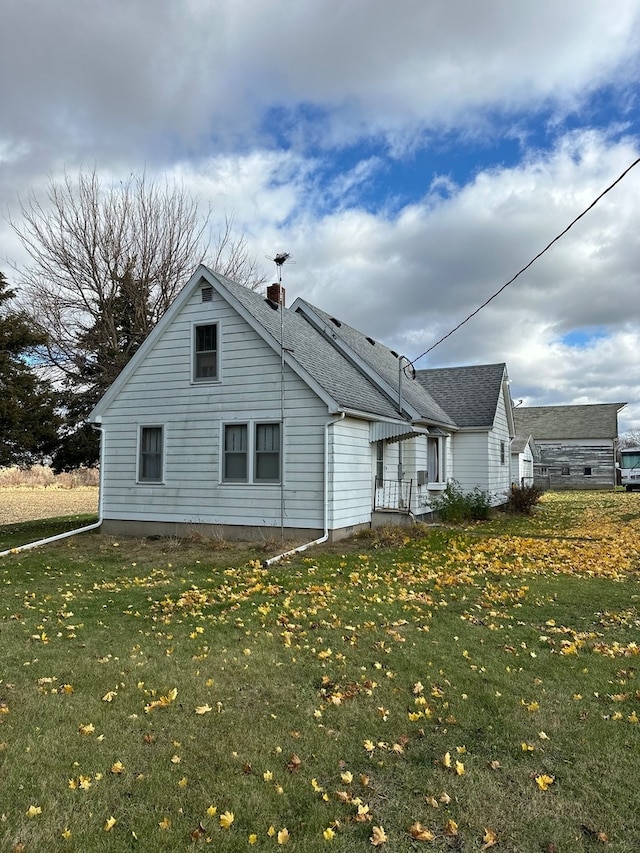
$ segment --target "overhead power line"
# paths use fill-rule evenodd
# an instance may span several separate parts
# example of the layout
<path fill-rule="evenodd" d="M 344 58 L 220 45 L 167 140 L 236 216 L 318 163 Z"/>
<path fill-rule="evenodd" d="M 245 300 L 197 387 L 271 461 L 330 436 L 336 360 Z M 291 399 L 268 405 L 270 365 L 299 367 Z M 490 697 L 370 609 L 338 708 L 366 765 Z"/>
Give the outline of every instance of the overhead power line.
<path fill-rule="evenodd" d="M 523 273 L 528 269 L 558 241 L 583 217 L 640 162 L 640 158 L 637 158 L 603 191 L 560 233 L 552 240 L 533 258 L 508 281 L 495 292 L 484 302 L 446 334 L 425 351 L 414 359 L 411 363 L 414 364 L 437 347 L 475 316 L 508 287 Z"/>

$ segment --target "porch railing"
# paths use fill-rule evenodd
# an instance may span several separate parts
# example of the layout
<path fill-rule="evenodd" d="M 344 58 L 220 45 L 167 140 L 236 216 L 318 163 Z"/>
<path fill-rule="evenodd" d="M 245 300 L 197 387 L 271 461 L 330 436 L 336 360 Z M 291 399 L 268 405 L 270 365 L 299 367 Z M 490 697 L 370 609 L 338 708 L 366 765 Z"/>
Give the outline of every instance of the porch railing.
<path fill-rule="evenodd" d="M 374 489 L 374 510 L 392 510 L 406 512 L 408 513 L 411 509 L 411 505 L 413 485 L 413 480 L 381 480 L 376 478 Z"/>

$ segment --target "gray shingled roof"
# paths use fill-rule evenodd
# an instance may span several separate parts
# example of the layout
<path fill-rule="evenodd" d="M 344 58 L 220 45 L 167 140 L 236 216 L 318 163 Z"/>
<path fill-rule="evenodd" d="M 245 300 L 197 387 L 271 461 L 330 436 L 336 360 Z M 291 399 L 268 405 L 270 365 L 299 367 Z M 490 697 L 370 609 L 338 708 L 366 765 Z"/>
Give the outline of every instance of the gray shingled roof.
<path fill-rule="evenodd" d="M 361 332 L 302 299 L 297 299 L 293 307 L 299 306 L 302 313 L 307 309 L 320 320 L 322 325 L 319 331 L 326 337 L 346 345 L 345 353 L 352 351 L 369 369 L 373 374 L 379 376 L 394 395 L 397 394 L 399 373 L 398 355 L 383 344 L 366 336 Z M 442 425 L 456 427 L 456 421 L 433 397 L 426 389 L 417 382 L 403 376 L 402 387 L 403 402 L 411 406 L 423 419 Z"/>
<path fill-rule="evenodd" d="M 506 367 L 504 363 L 421 370 L 417 372 L 418 382 L 426 389 L 442 408 L 447 411 L 459 427 L 464 428 L 478 427 L 490 429 L 493 425 Z"/>
<path fill-rule="evenodd" d="M 531 434 L 535 441 L 571 439 L 613 439 L 617 437 L 617 413 L 627 403 L 606 403 L 578 405 L 529 407 L 519 407 L 513 410 L 518 434 Z"/>
<path fill-rule="evenodd" d="M 399 418 L 398 410 L 378 389 L 327 340 L 320 334 L 299 314 L 287 309 L 282 312 L 285 348 L 290 351 L 292 356 L 341 407 L 388 418 Z M 280 341 L 281 327 L 281 311 L 266 300 L 265 296 L 250 290 L 217 273 L 212 273 L 224 287 L 276 341 Z"/>
<path fill-rule="evenodd" d="M 511 441 L 511 452 L 523 453 L 525 449 L 531 438 L 531 436 L 525 436 L 527 437 L 521 436 L 515 436 Z"/>

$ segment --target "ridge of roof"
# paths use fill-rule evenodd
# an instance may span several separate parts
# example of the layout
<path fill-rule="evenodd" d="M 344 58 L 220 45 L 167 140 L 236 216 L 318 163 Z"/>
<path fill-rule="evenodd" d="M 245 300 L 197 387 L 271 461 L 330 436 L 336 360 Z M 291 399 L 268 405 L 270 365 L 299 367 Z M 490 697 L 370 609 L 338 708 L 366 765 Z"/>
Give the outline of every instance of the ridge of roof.
<path fill-rule="evenodd" d="M 287 358 L 296 362 L 343 408 L 386 418 L 397 419 L 402 418 L 397 409 L 381 391 L 300 315 L 290 309 L 271 302 L 263 294 L 252 291 L 220 274 L 209 271 L 210 275 L 215 277 L 222 286 L 279 345 L 282 330 Z"/>
<path fill-rule="evenodd" d="M 342 356 L 347 359 L 366 375 L 390 401 L 394 402 L 397 411 L 398 405 L 400 366 L 399 355 L 384 345 L 301 298 L 297 298 L 290 308 L 304 318 L 307 323 L 341 352 Z M 456 428 L 457 422 L 433 397 L 428 390 L 407 379 L 402 384 L 401 394 L 403 407 L 406 411 L 407 416 L 415 420 L 420 419 L 432 421 L 436 424 Z"/>

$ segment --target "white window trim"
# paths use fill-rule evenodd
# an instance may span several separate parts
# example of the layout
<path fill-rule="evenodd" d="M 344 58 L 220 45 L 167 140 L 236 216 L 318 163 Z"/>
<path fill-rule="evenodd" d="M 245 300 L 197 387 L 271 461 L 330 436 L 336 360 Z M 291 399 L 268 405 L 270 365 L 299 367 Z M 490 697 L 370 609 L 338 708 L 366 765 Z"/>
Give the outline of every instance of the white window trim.
<path fill-rule="evenodd" d="M 438 435 L 434 436 L 428 436 L 428 440 L 437 440 L 437 469 L 436 473 L 437 479 L 429 479 L 426 487 L 430 490 L 435 490 L 444 489 L 446 485 L 446 461 L 445 456 L 447 449 L 446 443 L 447 436 Z M 427 454 L 427 471 L 429 467 L 428 460 L 428 451 Z"/>
<path fill-rule="evenodd" d="M 165 424 L 161 423 L 144 423 L 138 424 L 137 435 L 136 462 L 136 484 L 143 486 L 153 486 L 164 485 L 166 473 L 166 454 L 167 432 Z M 161 480 L 149 480 L 141 479 L 141 467 L 142 433 L 143 429 L 151 429 L 149 428 L 157 429 L 158 428 L 162 430 L 161 469 Z"/>
<path fill-rule="evenodd" d="M 219 320 L 200 320 L 191 322 L 190 341 L 190 384 L 195 386 L 217 384 L 221 383 L 222 365 L 222 345 L 221 324 Z M 196 328 L 215 325 L 216 329 L 216 377 L 208 378 L 210 377 L 196 378 Z"/>
<path fill-rule="evenodd" d="M 220 486 L 241 487 L 252 486 L 265 487 L 282 486 L 284 474 L 284 425 L 279 419 L 266 419 L 256 418 L 243 420 L 229 420 L 220 422 L 219 459 L 219 476 L 218 481 Z M 279 460 L 280 476 L 278 480 L 255 480 L 256 454 L 255 439 L 257 425 L 279 424 L 280 428 L 280 456 Z M 247 426 L 247 480 L 224 480 L 225 446 L 225 432 L 227 426 Z"/>

